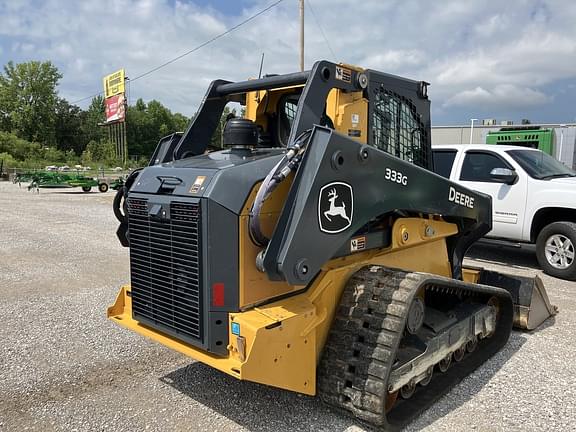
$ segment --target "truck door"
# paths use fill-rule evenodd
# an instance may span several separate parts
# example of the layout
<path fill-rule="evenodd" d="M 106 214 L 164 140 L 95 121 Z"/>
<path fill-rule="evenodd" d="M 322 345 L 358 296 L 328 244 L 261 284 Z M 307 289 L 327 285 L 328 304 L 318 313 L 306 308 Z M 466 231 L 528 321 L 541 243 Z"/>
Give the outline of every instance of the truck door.
<path fill-rule="evenodd" d="M 490 173 L 495 168 L 505 168 L 514 170 L 513 166 L 497 153 L 481 150 L 468 150 L 465 154 L 459 175 L 458 182 L 467 187 L 491 195 L 493 202 L 493 228 L 487 236 L 492 237 L 498 237 L 518 240 L 522 240 L 522 226 L 526 207 L 527 191 L 527 180 L 525 175 L 517 171 L 518 179 L 514 185 L 508 185 L 491 177 Z"/>

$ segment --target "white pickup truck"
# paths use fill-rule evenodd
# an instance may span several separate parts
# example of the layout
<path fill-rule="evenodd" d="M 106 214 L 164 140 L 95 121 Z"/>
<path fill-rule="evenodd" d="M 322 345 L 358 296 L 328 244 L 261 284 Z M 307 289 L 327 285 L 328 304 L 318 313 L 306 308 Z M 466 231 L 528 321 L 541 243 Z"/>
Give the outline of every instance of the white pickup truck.
<path fill-rule="evenodd" d="M 535 243 L 538 262 L 546 273 L 563 279 L 576 280 L 576 172 L 539 150 L 515 146 L 491 145 L 441 145 L 433 147 L 435 172 L 464 186 L 492 196 L 493 228 L 486 236 L 518 242 Z"/>

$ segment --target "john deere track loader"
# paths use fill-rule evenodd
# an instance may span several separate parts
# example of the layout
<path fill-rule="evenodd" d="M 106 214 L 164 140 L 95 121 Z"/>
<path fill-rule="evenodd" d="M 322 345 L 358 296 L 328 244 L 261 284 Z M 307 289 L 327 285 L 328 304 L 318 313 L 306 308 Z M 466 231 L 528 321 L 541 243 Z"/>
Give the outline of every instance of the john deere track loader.
<path fill-rule="evenodd" d="M 539 280 L 463 267 L 463 255 L 472 243 L 492 229 L 490 197 L 464 188 L 432 173 L 428 84 L 374 71 L 320 61 L 309 71 L 240 82 L 213 81 L 187 132 L 161 139 L 149 166 L 132 175 L 117 195 L 114 208 L 121 223 L 117 235 L 130 250 L 131 285 L 123 287 L 107 314 L 113 321 L 238 379 L 247 380 L 319 397 L 327 403 L 366 422 L 391 429 L 403 425 L 506 344 L 513 324 L 532 329 L 555 312 Z M 228 118 L 222 137 L 224 150 L 205 152 L 227 103 L 235 102 L 245 106 L 245 118 Z"/>

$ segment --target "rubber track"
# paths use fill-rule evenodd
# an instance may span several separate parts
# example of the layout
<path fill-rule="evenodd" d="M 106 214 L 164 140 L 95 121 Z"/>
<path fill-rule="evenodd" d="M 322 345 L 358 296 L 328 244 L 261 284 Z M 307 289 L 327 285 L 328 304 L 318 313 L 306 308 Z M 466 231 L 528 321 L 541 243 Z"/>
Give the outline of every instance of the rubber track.
<path fill-rule="evenodd" d="M 388 430 L 394 430 L 406 424 L 497 351 L 507 342 L 512 326 L 512 302 L 508 291 L 497 288 L 468 283 L 423 273 L 413 273 L 376 266 L 367 266 L 355 273 L 346 284 L 318 369 L 318 394 L 323 401 L 366 423 Z M 388 379 L 403 332 L 409 305 L 420 288 L 429 284 L 443 286 L 486 296 L 497 296 L 500 302 L 500 317 L 494 337 L 480 342 L 477 350 L 459 363 L 453 364 L 447 373 L 435 373 L 431 383 L 426 388 L 419 388 L 414 396 L 408 400 L 399 399 L 387 416 L 385 412 Z"/>

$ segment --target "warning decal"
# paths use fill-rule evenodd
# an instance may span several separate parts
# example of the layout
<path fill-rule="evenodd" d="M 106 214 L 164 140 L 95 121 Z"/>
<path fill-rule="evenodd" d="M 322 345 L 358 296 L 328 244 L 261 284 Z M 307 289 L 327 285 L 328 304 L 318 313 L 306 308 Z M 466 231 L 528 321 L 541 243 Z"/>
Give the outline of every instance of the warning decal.
<path fill-rule="evenodd" d="M 338 66 L 336 66 L 336 71 L 335 78 L 342 81 L 350 83 L 351 82 L 352 72 L 350 69 L 348 69 Z"/>
<path fill-rule="evenodd" d="M 351 252 L 355 252 L 363 250 L 366 248 L 366 237 L 364 236 L 360 236 L 362 237 L 358 237 L 351 239 L 350 244 L 350 250 Z"/>
<path fill-rule="evenodd" d="M 199 192 L 206 178 L 206 176 L 197 176 L 193 184 L 190 189 L 190 193 L 194 193 L 194 194 Z"/>

